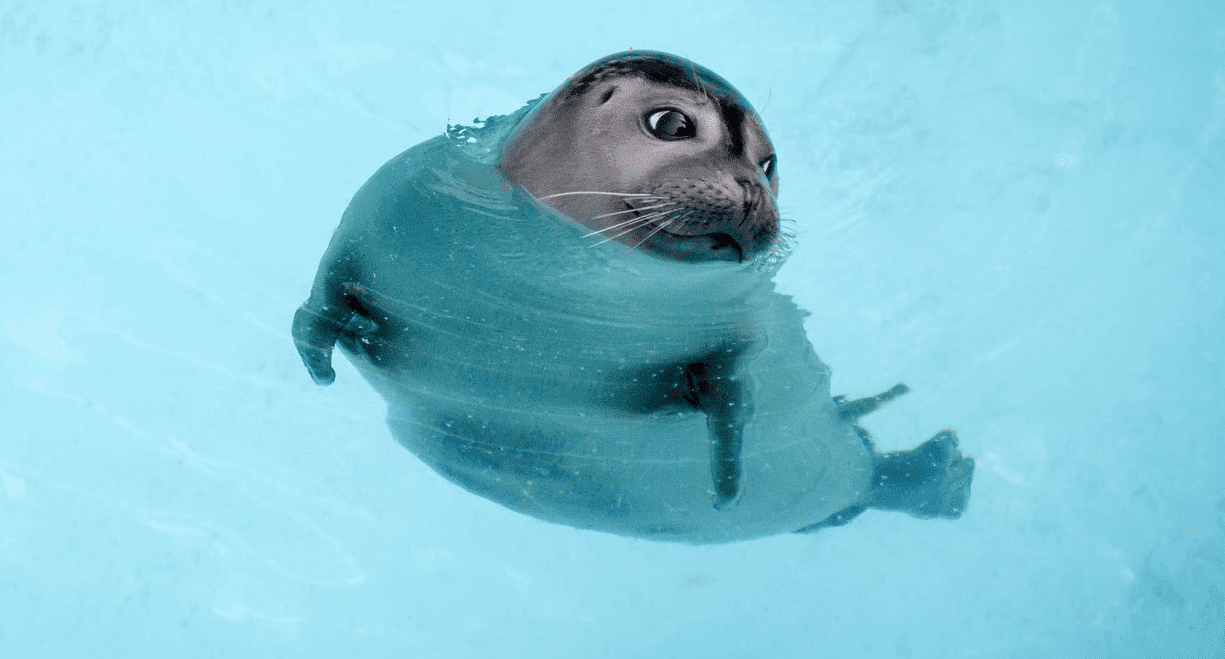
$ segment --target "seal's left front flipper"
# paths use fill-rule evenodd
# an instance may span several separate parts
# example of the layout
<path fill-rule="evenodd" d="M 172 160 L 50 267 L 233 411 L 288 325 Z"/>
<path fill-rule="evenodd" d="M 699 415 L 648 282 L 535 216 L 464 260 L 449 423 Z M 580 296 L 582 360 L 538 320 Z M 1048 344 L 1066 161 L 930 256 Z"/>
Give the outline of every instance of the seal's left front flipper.
<path fill-rule="evenodd" d="M 749 388 L 743 380 L 734 376 L 734 365 L 730 360 L 725 359 L 701 362 L 690 365 L 685 372 L 689 387 L 688 400 L 706 414 L 709 433 L 711 458 L 711 471 L 714 488 L 714 507 L 723 508 L 736 504 L 741 494 L 743 479 L 741 457 L 743 430 L 752 413 L 752 405 Z"/>

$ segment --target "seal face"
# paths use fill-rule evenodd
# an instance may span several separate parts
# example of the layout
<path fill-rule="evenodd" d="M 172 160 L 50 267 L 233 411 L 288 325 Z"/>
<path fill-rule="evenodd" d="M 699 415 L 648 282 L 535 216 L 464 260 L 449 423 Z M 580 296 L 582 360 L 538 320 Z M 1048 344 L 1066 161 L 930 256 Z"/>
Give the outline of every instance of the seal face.
<path fill-rule="evenodd" d="M 389 428 L 399 442 L 452 482 L 514 510 L 548 521 L 649 539 L 701 543 L 727 542 L 788 532 L 810 532 L 845 523 L 867 508 L 902 511 L 918 517 L 959 517 L 969 497 L 974 463 L 961 455 L 955 434 L 945 430 L 912 451 L 879 454 L 857 420 L 907 390 L 902 384 L 877 396 L 852 400 L 829 396 L 830 372 L 810 346 L 800 309 L 773 288 L 779 242 L 775 154 L 755 112 L 729 84 L 701 67 L 668 54 L 635 52 L 608 57 L 582 70 L 545 99 L 478 127 L 458 127 L 392 158 L 355 193 L 321 260 L 310 296 L 293 317 L 293 339 L 310 375 L 319 385 L 333 382 L 332 353 L 337 344 L 387 403 Z"/>
<path fill-rule="evenodd" d="M 723 260 L 745 261 L 769 254 L 779 236 L 777 155 L 754 108 L 725 80 L 703 67 L 664 53 L 633 52 L 607 57 L 582 70 L 544 100 L 507 141 L 499 166 L 504 175 L 543 202 L 587 227 L 595 235 L 624 243 L 663 257 L 685 261 Z"/>

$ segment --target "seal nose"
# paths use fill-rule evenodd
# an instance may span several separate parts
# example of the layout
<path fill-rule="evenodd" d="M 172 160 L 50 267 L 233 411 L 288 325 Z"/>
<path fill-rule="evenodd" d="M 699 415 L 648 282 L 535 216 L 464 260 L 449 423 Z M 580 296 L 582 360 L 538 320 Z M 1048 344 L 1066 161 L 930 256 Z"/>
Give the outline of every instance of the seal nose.
<path fill-rule="evenodd" d="M 779 226 L 779 221 L 771 190 L 758 181 L 746 179 L 736 179 L 742 191 L 740 226 L 742 232 L 741 247 L 745 258 L 753 258 L 769 251 L 777 239 Z"/>
<path fill-rule="evenodd" d="M 746 221 L 751 218 L 760 202 L 761 191 L 761 187 L 754 182 L 744 179 L 737 179 L 737 183 L 741 187 L 742 193 L 742 216 Z"/>

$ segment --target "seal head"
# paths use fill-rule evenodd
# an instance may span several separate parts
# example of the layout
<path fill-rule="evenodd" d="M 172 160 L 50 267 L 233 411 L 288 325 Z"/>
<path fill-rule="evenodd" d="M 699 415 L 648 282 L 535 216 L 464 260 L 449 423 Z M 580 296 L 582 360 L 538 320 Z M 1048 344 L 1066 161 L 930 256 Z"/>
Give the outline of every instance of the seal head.
<path fill-rule="evenodd" d="M 756 110 L 728 82 L 710 70 L 673 55 L 647 51 L 632 51 L 606 57 L 584 68 L 540 102 L 507 139 L 498 167 L 504 175 L 543 203 L 589 228 L 592 236 L 621 242 L 661 257 L 684 261 L 748 261 L 773 253 L 779 237 L 777 157 Z"/>

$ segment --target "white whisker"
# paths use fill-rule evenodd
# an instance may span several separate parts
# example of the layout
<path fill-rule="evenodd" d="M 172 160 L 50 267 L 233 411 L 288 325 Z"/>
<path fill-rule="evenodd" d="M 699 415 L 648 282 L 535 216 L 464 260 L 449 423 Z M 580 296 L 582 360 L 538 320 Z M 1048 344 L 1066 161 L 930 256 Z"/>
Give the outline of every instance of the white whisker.
<path fill-rule="evenodd" d="M 622 193 L 602 191 L 574 191 L 568 192 L 556 193 L 539 197 L 536 199 L 541 201 L 558 197 L 584 194 L 617 196 L 630 197 L 652 197 L 656 196 L 645 193 Z"/>
<path fill-rule="evenodd" d="M 597 243 L 593 244 L 593 246 L 601 244 L 608 241 L 617 239 L 630 233 L 642 227 L 659 218 L 666 217 L 667 213 L 656 213 L 636 219 L 641 220 L 645 220 L 628 227 L 616 235 L 610 236 Z"/>
<path fill-rule="evenodd" d="M 626 227 L 632 225 L 645 225 L 657 219 L 663 218 L 675 211 L 660 211 L 622 221 L 599 230 L 593 231 L 583 236 L 585 238 Z M 630 231 L 637 227 L 631 226 Z"/>
<path fill-rule="evenodd" d="M 632 217 L 628 219 L 620 221 L 604 228 L 592 232 L 592 234 L 602 233 L 613 230 L 638 222 L 645 220 L 649 221 L 653 219 L 665 217 L 669 214 L 676 212 L 676 209 L 661 211 L 656 211 L 645 215 Z"/>
<path fill-rule="evenodd" d="M 639 247 L 656 234 L 661 231 L 666 227 L 672 224 L 675 220 L 666 220 L 658 225 L 640 241 L 634 245 L 635 249 Z"/>
<path fill-rule="evenodd" d="M 600 219 L 626 213 L 630 213 L 659 208 L 669 205 L 666 203 L 658 204 L 651 206 L 646 206 L 639 208 L 634 208 L 597 215 L 590 218 L 591 220 Z"/>

